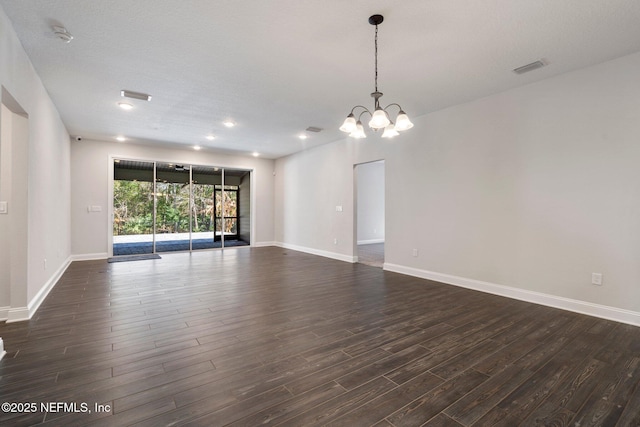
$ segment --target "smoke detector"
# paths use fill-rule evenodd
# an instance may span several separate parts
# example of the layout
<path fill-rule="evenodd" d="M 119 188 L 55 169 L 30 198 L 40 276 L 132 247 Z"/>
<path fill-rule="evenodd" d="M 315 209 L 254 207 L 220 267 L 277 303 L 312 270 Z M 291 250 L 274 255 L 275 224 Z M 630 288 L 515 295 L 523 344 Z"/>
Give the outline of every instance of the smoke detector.
<path fill-rule="evenodd" d="M 68 43 L 74 38 L 72 34 L 68 32 L 68 31 L 65 27 L 59 26 L 53 26 L 53 30 L 55 35 L 60 39 L 66 43 Z"/>

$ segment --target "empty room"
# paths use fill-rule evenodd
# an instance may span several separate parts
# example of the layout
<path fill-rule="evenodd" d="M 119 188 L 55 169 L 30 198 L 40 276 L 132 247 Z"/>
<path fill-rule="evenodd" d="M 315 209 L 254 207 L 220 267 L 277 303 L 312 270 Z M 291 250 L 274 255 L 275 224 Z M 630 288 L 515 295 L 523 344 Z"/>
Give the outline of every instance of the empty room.
<path fill-rule="evenodd" d="M 0 0 L 0 424 L 15 426 L 453 426 L 640 426 L 640 3 L 634 0 L 336 1 Z"/>

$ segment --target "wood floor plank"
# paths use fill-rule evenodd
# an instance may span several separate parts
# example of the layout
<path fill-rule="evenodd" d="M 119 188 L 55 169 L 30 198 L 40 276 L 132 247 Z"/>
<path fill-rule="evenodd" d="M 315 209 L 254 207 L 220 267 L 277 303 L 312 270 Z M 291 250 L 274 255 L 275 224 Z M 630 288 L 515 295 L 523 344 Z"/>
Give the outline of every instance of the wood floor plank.
<path fill-rule="evenodd" d="M 286 421 L 309 410 L 309 409 L 324 403 L 338 396 L 345 394 L 346 390 L 335 382 L 329 382 L 287 400 L 263 410 L 255 410 L 249 415 L 241 419 L 230 423 L 229 426 L 242 427 L 248 427 L 272 425 Z"/>
<path fill-rule="evenodd" d="M 428 352 L 424 347 L 418 346 L 414 346 L 397 353 L 390 355 L 382 360 L 376 361 L 367 366 L 335 380 L 342 386 L 349 390 L 359 386 L 377 377 L 385 374 L 412 361 Z"/>
<path fill-rule="evenodd" d="M 293 427 L 319 425 L 325 425 L 337 418 L 375 399 L 396 387 L 392 382 L 382 377 L 378 378 L 335 398 L 330 399 L 322 404 L 309 409 L 300 415 L 280 423 L 276 423 L 276 425 Z"/>
<path fill-rule="evenodd" d="M 463 427 L 463 425 L 453 420 L 444 414 L 441 413 L 436 416 L 423 425 L 423 427 Z"/>
<path fill-rule="evenodd" d="M 430 420 L 470 391 L 486 381 L 487 376 L 476 371 L 469 370 L 443 383 L 439 386 L 420 397 L 414 400 L 409 404 L 396 411 L 386 418 L 396 427 L 412 426 L 420 426 Z"/>
<path fill-rule="evenodd" d="M 220 427 L 228 425 L 253 413 L 283 402 L 290 398 L 292 394 L 284 387 L 283 386 L 269 390 L 263 393 L 231 405 L 185 423 L 181 423 L 178 425 L 192 426 L 215 427 Z"/>
<path fill-rule="evenodd" d="M 578 411 L 594 390 L 603 378 L 606 373 L 609 366 L 605 363 L 595 359 L 589 358 L 576 365 L 572 372 L 569 373 L 566 380 L 563 385 L 547 397 L 546 400 L 553 403 L 553 405 L 559 408 L 564 408 L 574 413 Z"/>
<path fill-rule="evenodd" d="M 110 264 L 103 260 L 72 262 L 30 321 L 0 324 L 0 335 L 8 352 L 0 364 L 0 402 L 80 402 L 109 405 L 110 411 L 89 414 L 40 410 L 28 413 L 0 412 L 0 424 L 15 426 L 47 425 L 84 426 L 119 425 L 260 425 L 309 426 L 334 425 L 394 427 L 416 425 L 456 427 L 538 425 L 606 425 L 635 426 L 640 424 L 640 328 L 394 273 L 366 265 L 352 264 L 276 247 L 166 254 L 161 259 Z"/>
<path fill-rule="evenodd" d="M 616 425 L 623 412 L 627 406 L 629 400 L 636 389 L 640 380 L 640 357 L 631 356 L 619 365 L 612 367 L 606 375 L 602 377 L 598 385 L 582 407 L 576 414 L 572 421 L 582 426 L 599 425 Z"/>
<path fill-rule="evenodd" d="M 572 425 L 571 421 L 575 414 L 569 410 L 563 407 L 559 407 L 549 400 L 546 400 L 543 404 L 538 407 L 529 417 L 524 420 L 523 424 L 530 426 L 541 426 L 568 427 Z"/>
<path fill-rule="evenodd" d="M 387 358 L 390 354 L 380 349 L 376 349 L 356 357 L 349 358 L 320 371 L 314 373 L 287 383 L 286 387 L 295 395 L 308 391 L 322 384 L 334 381 L 340 378 L 345 377 L 353 372 L 370 366 L 375 363 Z"/>
<path fill-rule="evenodd" d="M 472 390 L 463 397 L 444 410 L 443 413 L 452 419 L 464 425 L 472 425 L 498 404 L 502 399 L 529 378 L 533 373 L 514 365 L 510 365 L 493 375 L 482 384 Z"/>

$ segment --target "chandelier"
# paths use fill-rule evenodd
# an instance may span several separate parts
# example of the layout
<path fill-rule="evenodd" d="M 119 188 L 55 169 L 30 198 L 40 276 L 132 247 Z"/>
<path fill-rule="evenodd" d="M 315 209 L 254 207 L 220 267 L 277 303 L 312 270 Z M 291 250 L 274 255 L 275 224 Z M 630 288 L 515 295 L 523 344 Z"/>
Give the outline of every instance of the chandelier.
<path fill-rule="evenodd" d="M 390 138 L 398 135 L 399 131 L 403 131 L 412 128 L 413 124 L 408 117 L 399 104 L 395 103 L 390 104 L 383 108 L 380 105 L 380 99 L 383 94 L 378 89 L 378 25 L 382 23 L 384 19 L 382 15 L 373 15 L 367 20 L 370 24 L 375 26 L 375 36 L 374 40 L 375 50 L 375 90 L 371 95 L 374 99 L 374 111 L 373 113 L 367 108 L 361 105 L 355 105 L 339 129 L 354 138 L 367 138 L 361 120 L 363 114 L 367 113 L 372 117 L 367 125 L 375 131 L 380 129 L 384 129 L 382 136 L 384 138 Z M 398 107 L 399 111 L 394 123 L 390 118 L 387 109 L 393 106 Z M 358 109 L 362 109 L 359 114 L 357 120 L 354 113 Z"/>

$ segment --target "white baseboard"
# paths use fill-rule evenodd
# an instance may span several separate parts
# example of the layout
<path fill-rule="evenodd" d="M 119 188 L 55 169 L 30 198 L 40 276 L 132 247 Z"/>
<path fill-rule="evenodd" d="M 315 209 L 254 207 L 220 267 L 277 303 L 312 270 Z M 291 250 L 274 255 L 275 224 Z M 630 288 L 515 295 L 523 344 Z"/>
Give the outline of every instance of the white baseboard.
<path fill-rule="evenodd" d="M 385 239 L 371 239 L 369 240 L 358 240 L 357 243 L 358 245 L 375 244 L 380 243 L 384 243 L 385 241 Z"/>
<path fill-rule="evenodd" d="M 264 247 L 277 246 L 276 242 L 272 242 L 274 241 L 270 242 L 257 242 L 252 244 L 251 246 L 256 247 Z"/>
<path fill-rule="evenodd" d="M 40 290 L 29 303 L 27 307 L 16 307 L 8 309 L 8 314 L 6 322 L 9 323 L 28 320 L 32 317 L 58 281 L 62 276 L 72 261 L 72 257 L 69 257 L 56 271 L 43 286 Z"/>
<path fill-rule="evenodd" d="M 290 244 L 279 242 L 275 242 L 275 246 L 307 253 L 315 255 L 321 256 L 346 262 L 353 263 L 357 262 L 357 257 L 326 251 L 305 247 Z"/>
<path fill-rule="evenodd" d="M 10 309 L 9 305 L 5 307 L 0 307 L 0 321 L 3 321 L 7 319 L 8 317 L 8 313 Z"/>
<path fill-rule="evenodd" d="M 6 323 L 9 323 L 29 320 L 34 313 L 30 313 L 29 309 L 25 306 L 26 307 L 14 307 L 10 309 L 7 318 Z"/>
<path fill-rule="evenodd" d="M 408 267 L 395 264 L 385 263 L 382 269 L 395 272 L 457 286 L 502 296 L 570 311 L 636 326 L 640 326 L 640 312 L 636 312 L 608 306 L 522 289 L 451 275 Z"/>
<path fill-rule="evenodd" d="M 97 260 L 106 259 L 109 257 L 108 253 L 95 253 L 91 254 L 80 254 L 72 255 L 71 257 L 71 261 L 78 261 Z"/>

